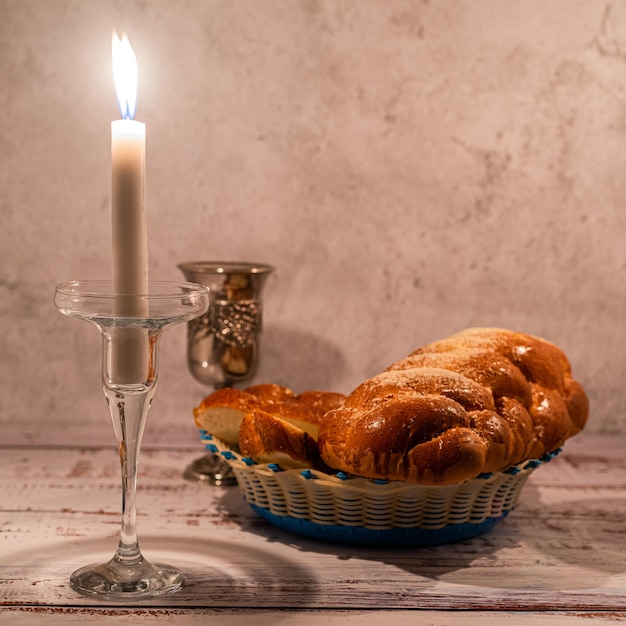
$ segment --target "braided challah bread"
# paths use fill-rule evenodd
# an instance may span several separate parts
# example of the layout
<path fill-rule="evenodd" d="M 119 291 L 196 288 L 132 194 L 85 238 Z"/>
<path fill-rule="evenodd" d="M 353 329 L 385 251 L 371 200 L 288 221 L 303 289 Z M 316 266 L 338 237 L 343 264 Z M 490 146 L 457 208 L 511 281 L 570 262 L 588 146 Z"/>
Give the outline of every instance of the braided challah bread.
<path fill-rule="evenodd" d="M 325 471 L 329 469 L 320 459 L 316 441 L 320 420 L 325 413 L 340 406 L 345 400 L 345 394 L 321 391 L 307 391 L 296 395 L 291 389 L 275 384 L 262 384 L 248 387 L 244 390 L 221 388 L 208 396 L 193 410 L 196 425 L 215 436 L 233 448 L 261 463 L 268 462 L 280 463 L 285 467 L 311 467 Z"/>
<path fill-rule="evenodd" d="M 435 484 L 455 483 L 554 451 L 585 426 L 589 410 L 587 397 L 581 385 L 572 379 L 570 364 L 561 350 L 547 340 L 507 330 L 477 327 L 424 346 L 361 384 L 348 395 L 313 390 L 298 395 L 280 385 L 256 385 L 245 390 L 221 389 L 208 396 L 194 411 L 195 423 L 258 462 L 275 462 L 287 467 L 311 467 L 325 471 L 331 468 L 367 478 Z"/>
<path fill-rule="evenodd" d="M 419 349 L 357 387 L 342 406 L 325 414 L 319 426 L 318 442 L 321 458 L 331 467 L 368 478 L 409 481 L 430 484 L 455 483 L 551 452 L 584 427 L 588 417 L 588 401 L 582 386 L 572 379 L 570 364 L 561 350 L 552 343 L 536 337 L 502 329 L 478 328 L 467 330 Z"/>

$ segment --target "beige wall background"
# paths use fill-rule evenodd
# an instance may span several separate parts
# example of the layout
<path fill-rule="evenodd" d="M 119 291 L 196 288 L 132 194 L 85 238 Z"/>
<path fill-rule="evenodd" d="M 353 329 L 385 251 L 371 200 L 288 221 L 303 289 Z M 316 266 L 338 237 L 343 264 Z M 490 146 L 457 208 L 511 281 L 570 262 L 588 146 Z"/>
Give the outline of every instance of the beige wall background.
<path fill-rule="evenodd" d="M 1 262 L 0 417 L 4 441 L 114 443 L 100 384 L 100 340 L 95 327 L 62 317 L 53 306 L 54 284 L 73 278 L 108 278 L 110 269 L 110 121 L 118 117 L 110 60 L 111 31 L 127 32 L 139 60 L 138 119 L 147 123 L 150 272 L 153 279 L 182 279 L 175 264 L 194 259 L 253 260 L 277 267 L 265 290 L 263 359 L 255 382 L 279 382 L 295 389 L 322 388 L 346 391 L 420 345 L 472 325 L 496 325 L 541 335 L 563 347 L 593 403 L 590 431 L 625 430 L 626 384 L 626 3 L 574 0 L 423 0 L 0 0 L 0 258 Z M 146 433 L 196 442 L 191 409 L 207 392 L 185 371 L 185 327 L 176 327 L 164 334 L 159 387 Z M 103 437 L 93 442 L 94 424 Z"/>

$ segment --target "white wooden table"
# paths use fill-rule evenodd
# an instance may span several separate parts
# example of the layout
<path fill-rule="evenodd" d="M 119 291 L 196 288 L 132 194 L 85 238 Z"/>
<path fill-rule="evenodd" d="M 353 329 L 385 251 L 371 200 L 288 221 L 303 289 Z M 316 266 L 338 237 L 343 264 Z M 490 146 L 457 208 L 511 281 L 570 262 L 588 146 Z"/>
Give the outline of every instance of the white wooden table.
<path fill-rule="evenodd" d="M 395 624 L 563 624 L 626 621 L 626 438 L 582 435 L 568 442 L 562 455 L 532 474 L 516 511 L 488 533 L 458 544 L 418 549 L 367 549 L 326 544 L 286 533 L 254 515 L 236 488 L 204 487 L 181 479 L 184 465 L 202 453 L 201 448 L 144 447 L 140 457 L 138 516 L 140 541 L 145 557 L 180 565 L 187 575 L 184 590 L 165 599 L 124 606 L 94 601 L 75 594 L 68 585 L 69 574 L 81 565 L 113 556 L 119 530 L 120 490 L 117 453 L 112 445 L 103 448 L 0 446 L 0 624 L 51 624 L 61 615 L 64 623 L 93 623 L 106 617 L 113 622 L 139 624 L 176 618 L 176 624 L 279 624 L 380 624 L 392 619 Z"/>

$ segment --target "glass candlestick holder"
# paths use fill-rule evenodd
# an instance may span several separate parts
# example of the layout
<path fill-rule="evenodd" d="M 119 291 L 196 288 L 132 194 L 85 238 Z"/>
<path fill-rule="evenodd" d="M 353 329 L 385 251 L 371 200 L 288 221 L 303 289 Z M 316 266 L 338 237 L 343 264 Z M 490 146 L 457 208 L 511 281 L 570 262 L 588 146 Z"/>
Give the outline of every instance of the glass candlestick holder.
<path fill-rule="evenodd" d="M 56 286 L 55 305 L 62 314 L 93 323 L 100 331 L 103 340 L 102 363 L 102 381 L 117 441 L 121 466 L 122 490 L 122 512 L 119 544 L 113 558 L 102 564 L 88 565 L 74 572 L 70 578 L 71 587 L 81 594 L 105 600 L 125 601 L 146 599 L 173 593 L 182 587 L 184 577 L 180 570 L 172 566 L 150 562 L 144 558 L 139 548 L 136 523 L 136 496 L 138 456 L 147 416 L 156 389 L 159 340 L 163 330 L 170 325 L 189 321 L 206 313 L 209 305 L 209 295 L 206 287 L 192 283 L 162 282 L 151 283 L 147 294 L 139 295 L 114 294 L 109 281 L 72 281 Z"/>

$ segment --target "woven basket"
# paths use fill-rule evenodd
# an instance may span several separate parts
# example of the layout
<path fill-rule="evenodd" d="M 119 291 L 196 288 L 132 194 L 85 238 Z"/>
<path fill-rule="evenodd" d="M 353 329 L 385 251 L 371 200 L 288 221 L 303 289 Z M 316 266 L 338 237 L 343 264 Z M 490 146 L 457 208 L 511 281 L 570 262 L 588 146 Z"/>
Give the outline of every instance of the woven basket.
<path fill-rule="evenodd" d="M 250 458 L 240 456 L 222 442 L 201 430 L 201 438 L 209 451 L 220 454 L 230 464 L 245 499 L 258 514 L 278 526 L 292 532 L 329 541 L 345 543 L 375 545 L 433 545 L 465 539 L 485 532 L 507 515 L 517 504 L 522 488 L 532 471 L 558 454 L 558 450 L 539 459 L 528 460 L 502 471 L 485 474 L 459 484 L 435 486 L 393 481 L 372 480 L 353 476 L 341 472 L 331 475 L 312 469 L 284 469 L 276 464 L 257 464 Z"/>

